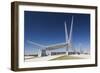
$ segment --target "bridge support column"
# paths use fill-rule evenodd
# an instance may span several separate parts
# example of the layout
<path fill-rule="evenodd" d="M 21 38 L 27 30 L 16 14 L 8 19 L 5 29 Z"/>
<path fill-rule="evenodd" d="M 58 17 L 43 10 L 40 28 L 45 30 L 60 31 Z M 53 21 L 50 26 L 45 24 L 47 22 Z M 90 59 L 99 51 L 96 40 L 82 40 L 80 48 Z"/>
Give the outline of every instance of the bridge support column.
<path fill-rule="evenodd" d="M 66 46 L 66 55 L 68 55 L 68 46 Z"/>
<path fill-rule="evenodd" d="M 41 57 L 42 55 L 41 56 L 42 52 L 39 48 L 38 55 L 38 57 Z"/>
<path fill-rule="evenodd" d="M 68 55 L 68 51 L 66 51 L 66 55 Z"/>
<path fill-rule="evenodd" d="M 49 51 L 49 56 L 51 56 L 51 51 Z"/>

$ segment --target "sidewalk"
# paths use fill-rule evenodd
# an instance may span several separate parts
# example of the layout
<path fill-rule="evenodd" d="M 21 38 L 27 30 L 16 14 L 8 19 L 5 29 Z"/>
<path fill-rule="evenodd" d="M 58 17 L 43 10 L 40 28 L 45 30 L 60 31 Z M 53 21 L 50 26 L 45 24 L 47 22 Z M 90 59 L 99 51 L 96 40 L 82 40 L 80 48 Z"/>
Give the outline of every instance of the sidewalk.
<path fill-rule="evenodd" d="M 53 59 L 64 55 L 53 55 L 55 56 L 50 56 L 40 57 L 36 58 L 26 59 L 25 62 L 29 62 L 40 61 L 47 61 L 51 59 Z"/>

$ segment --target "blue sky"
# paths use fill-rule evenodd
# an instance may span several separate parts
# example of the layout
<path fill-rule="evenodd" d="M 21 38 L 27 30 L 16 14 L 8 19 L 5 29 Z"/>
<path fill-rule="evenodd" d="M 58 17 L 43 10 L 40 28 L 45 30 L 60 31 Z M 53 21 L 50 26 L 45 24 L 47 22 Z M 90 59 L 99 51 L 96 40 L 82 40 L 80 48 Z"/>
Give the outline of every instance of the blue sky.
<path fill-rule="evenodd" d="M 68 13 L 61 13 L 45 12 L 39 12 L 29 11 L 25 11 L 24 14 L 25 18 L 24 16 L 24 42 L 25 54 L 29 54 L 36 53 L 38 51 L 37 46 L 32 44 L 27 41 L 29 40 L 40 44 L 47 45 L 45 46 L 58 43 L 62 43 L 65 42 L 65 35 L 64 22 L 66 21 L 68 30 L 68 34 L 69 32 L 71 21 L 73 15 L 74 17 L 73 26 L 72 39 L 72 43 L 75 48 L 78 48 L 80 43 L 82 48 L 82 49 L 86 49 L 88 48 L 89 50 L 90 46 L 90 14 Z M 61 48 L 60 52 L 62 50 Z"/>

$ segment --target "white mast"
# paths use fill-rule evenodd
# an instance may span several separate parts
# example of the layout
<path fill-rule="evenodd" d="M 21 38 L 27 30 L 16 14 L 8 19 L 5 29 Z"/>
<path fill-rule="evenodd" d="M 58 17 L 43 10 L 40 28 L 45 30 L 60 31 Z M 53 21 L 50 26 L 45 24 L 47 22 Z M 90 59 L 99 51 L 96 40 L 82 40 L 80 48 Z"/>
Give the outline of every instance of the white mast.
<path fill-rule="evenodd" d="M 66 22 L 64 22 L 65 28 L 65 33 L 66 45 L 66 55 L 68 55 L 68 33 L 67 29 Z"/>
<path fill-rule="evenodd" d="M 70 30 L 68 43 L 71 43 L 72 36 L 73 24 L 74 16 L 72 16 L 72 18 Z"/>
<path fill-rule="evenodd" d="M 68 33 L 66 24 L 66 20 L 64 23 L 65 27 L 65 38 L 67 44 L 68 38 Z"/>
<path fill-rule="evenodd" d="M 65 28 L 65 37 L 67 46 L 66 47 L 66 55 L 68 55 L 68 50 L 71 46 L 71 42 L 72 34 L 73 25 L 73 21 L 74 17 L 72 16 L 71 24 L 69 36 L 68 34 L 66 22 L 64 22 Z"/>

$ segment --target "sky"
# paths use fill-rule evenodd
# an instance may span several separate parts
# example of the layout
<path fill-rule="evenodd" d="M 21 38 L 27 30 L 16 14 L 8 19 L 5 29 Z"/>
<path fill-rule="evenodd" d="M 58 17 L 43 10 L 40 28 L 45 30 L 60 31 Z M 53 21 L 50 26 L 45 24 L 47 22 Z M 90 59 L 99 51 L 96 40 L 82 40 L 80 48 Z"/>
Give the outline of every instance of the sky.
<path fill-rule="evenodd" d="M 70 28 L 72 17 L 73 16 L 74 18 L 73 23 L 72 40 L 71 40 L 73 45 L 75 48 L 79 48 L 80 44 L 82 49 L 89 49 L 90 47 L 90 14 L 68 13 L 64 13 L 48 12 L 44 12 L 28 11 L 24 11 L 24 44 L 25 54 L 28 54 L 37 53 L 39 46 L 38 47 L 35 45 L 27 41 L 32 41 L 40 44 L 46 46 L 59 43 L 63 43 L 67 42 L 65 40 L 65 31 L 64 22 L 66 21 L 68 32 L 69 35 Z M 63 49 L 57 49 L 60 51 L 65 50 Z"/>

